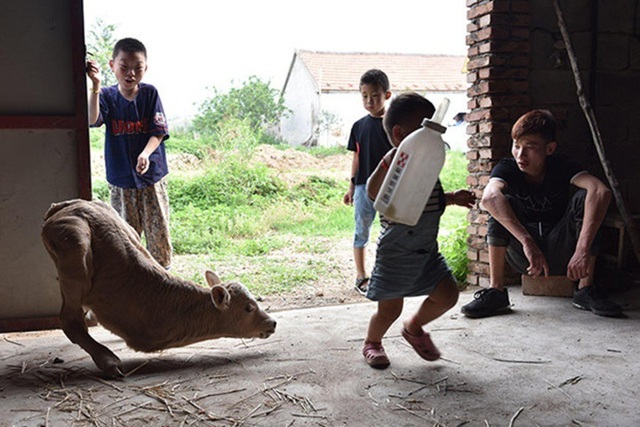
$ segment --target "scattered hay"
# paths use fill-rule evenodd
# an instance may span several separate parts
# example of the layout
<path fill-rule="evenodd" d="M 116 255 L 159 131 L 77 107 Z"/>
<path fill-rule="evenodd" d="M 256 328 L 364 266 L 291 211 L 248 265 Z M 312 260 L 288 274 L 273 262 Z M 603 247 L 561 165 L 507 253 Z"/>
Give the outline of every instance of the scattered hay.
<path fill-rule="evenodd" d="M 288 409 L 293 417 L 305 417 L 327 419 L 325 415 L 318 414 L 319 410 L 310 399 L 287 391 L 286 386 L 301 375 L 316 374 L 312 370 L 266 378 L 264 387 L 229 405 L 227 398 L 247 391 L 246 387 L 226 387 L 235 380 L 228 375 L 213 375 L 205 382 L 202 374 L 144 385 L 139 384 L 151 377 L 131 379 L 133 373 L 148 365 L 148 360 L 127 373 L 128 381 L 116 384 L 98 377 L 84 368 L 72 369 L 55 367 L 49 359 L 44 361 L 25 360 L 20 365 L 12 365 L 10 374 L 5 378 L 13 383 L 40 390 L 34 395 L 47 404 L 40 408 L 30 406 L 11 408 L 12 413 L 28 413 L 21 421 L 39 420 L 40 425 L 48 426 L 64 424 L 100 426 L 116 426 L 173 424 L 180 425 L 221 425 L 242 426 L 250 420 L 260 417 L 266 417 L 275 412 Z M 203 389 L 215 385 L 217 390 L 203 393 Z"/>

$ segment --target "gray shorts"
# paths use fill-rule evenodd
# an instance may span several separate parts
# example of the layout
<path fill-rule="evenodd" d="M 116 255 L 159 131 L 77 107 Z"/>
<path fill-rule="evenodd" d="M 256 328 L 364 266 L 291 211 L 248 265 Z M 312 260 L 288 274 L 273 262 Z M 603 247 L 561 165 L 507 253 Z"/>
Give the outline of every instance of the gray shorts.
<path fill-rule="evenodd" d="M 566 275 L 567 267 L 570 260 L 574 253 L 581 229 L 584 215 L 584 206 L 586 198 L 586 191 L 580 188 L 571 198 L 568 204 L 564 215 L 556 224 L 538 223 L 528 223 L 524 221 L 524 208 L 513 196 L 506 196 L 516 216 L 534 239 L 547 260 L 550 275 Z M 506 259 L 510 266 L 521 274 L 526 274 L 530 263 L 526 257 L 521 243 L 510 234 L 507 229 L 491 216 L 488 222 L 487 243 L 491 246 L 507 246 Z M 596 256 L 599 251 L 600 232 L 599 230 L 590 249 L 590 255 Z"/>
<path fill-rule="evenodd" d="M 423 214 L 416 226 L 409 226 L 393 223 L 383 230 L 378 243 L 375 265 L 370 279 L 366 297 L 371 300 L 376 301 L 431 294 L 440 282 L 447 278 L 455 280 L 443 256 L 439 253 L 437 239 L 441 211 Z"/>

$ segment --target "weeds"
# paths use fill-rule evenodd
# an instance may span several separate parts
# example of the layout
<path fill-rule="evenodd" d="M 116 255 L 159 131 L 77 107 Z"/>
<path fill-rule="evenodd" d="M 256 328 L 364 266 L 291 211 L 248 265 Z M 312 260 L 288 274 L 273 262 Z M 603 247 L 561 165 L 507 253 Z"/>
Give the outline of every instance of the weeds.
<path fill-rule="evenodd" d="M 264 135 L 251 130 L 247 124 L 239 120 L 221 121 L 213 135 L 195 137 L 185 130 L 167 140 L 167 150 L 171 153 L 188 153 L 203 161 L 202 170 L 187 174 L 172 170 L 168 184 L 171 209 L 171 233 L 175 254 L 192 255 L 199 260 L 205 260 L 212 268 L 230 263 L 249 267 L 224 272 L 225 279 L 244 281 L 258 295 L 277 294 L 318 281 L 332 269 L 316 255 L 330 252 L 337 239 L 350 238 L 353 232 L 353 210 L 340 202 L 349 182 L 314 176 L 290 188 L 273 170 L 262 164 L 250 161 L 256 146 L 265 141 Z M 442 219 L 439 241 L 441 250 L 459 282 L 465 284 L 467 272 L 466 208 L 448 207 Z M 466 160 L 463 153 L 449 152 L 441 180 L 447 192 L 466 187 Z M 108 188 L 103 176 L 93 176 L 93 192 L 96 199 L 108 200 Z M 344 151 L 344 148 L 297 148 L 321 158 Z M 92 129 L 92 148 L 101 150 L 102 134 Z M 203 285 L 202 273 L 175 272 Z M 301 255 L 286 259 L 280 254 L 283 249 Z M 375 223 L 371 238 L 378 235 L 379 225 Z"/>

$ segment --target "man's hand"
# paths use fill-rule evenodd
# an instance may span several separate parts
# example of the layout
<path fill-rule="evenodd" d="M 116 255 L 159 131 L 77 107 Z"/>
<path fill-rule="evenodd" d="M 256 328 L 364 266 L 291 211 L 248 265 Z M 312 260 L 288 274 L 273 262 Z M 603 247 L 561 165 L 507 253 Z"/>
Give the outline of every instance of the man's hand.
<path fill-rule="evenodd" d="M 567 269 L 567 277 L 573 281 L 577 281 L 586 277 L 589 276 L 589 261 L 590 259 L 588 251 L 581 250 L 577 248 L 569 262 Z"/>
<path fill-rule="evenodd" d="M 544 255 L 532 238 L 527 238 L 523 244 L 523 250 L 526 257 L 529 262 L 529 267 L 527 268 L 527 272 L 530 276 L 535 277 L 544 274 L 545 278 L 549 276 L 549 267 Z"/>

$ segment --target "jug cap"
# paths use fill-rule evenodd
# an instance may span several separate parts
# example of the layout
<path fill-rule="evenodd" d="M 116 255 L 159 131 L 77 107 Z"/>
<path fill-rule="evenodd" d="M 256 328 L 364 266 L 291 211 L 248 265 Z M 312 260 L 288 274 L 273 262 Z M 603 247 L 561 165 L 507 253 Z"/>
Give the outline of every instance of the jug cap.
<path fill-rule="evenodd" d="M 443 126 L 439 123 L 430 120 L 426 118 L 422 120 L 422 125 L 423 127 L 427 127 L 436 131 L 443 134 L 446 132 L 446 127 Z"/>

